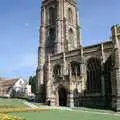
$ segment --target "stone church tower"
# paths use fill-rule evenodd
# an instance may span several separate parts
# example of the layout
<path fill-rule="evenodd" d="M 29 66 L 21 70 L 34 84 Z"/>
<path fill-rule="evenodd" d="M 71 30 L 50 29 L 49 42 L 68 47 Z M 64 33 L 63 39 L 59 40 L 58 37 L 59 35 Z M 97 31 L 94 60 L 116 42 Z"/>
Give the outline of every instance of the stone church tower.
<path fill-rule="evenodd" d="M 41 12 L 41 18 L 40 37 L 40 45 L 38 55 L 39 56 L 38 61 L 38 68 L 37 72 L 38 80 L 38 91 L 42 91 L 40 89 L 41 87 L 39 86 L 43 86 L 46 87 L 46 82 L 48 82 L 48 76 L 50 76 L 50 74 L 47 74 L 49 68 L 47 69 L 50 56 L 56 55 L 60 53 L 62 53 L 64 57 L 66 51 L 67 52 L 74 50 L 80 47 L 80 33 L 79 18 L 79 14 L 77 10 L 76 1 L 77 0 L 44 0 L 42 1 Z M 63 60 L 65 63 L 64 59 L 63 57 Z M 63 65 L 65 66 L 65 64 Z M 67 68 L 63 68 L 65 69 Z"/>
<path fill-rule="evenodd" d="M 120 25 L 114 25 L 111 30 L 111 36 L 109 41 L 102 42 L 102 43 L 85 47 L 82 47 L 81 42 L 80 27 L 79 20 L 79 15 L 77 7 L 77 0 L 42 0 L 41 11 L 40 41 L 38 52 L 38 57 L 37 78 L 37 99 L 41 102 L 47 103 L 53 106 L 67 106 L 72 107 L 77 106 L 84 106 L 95 107 L 108 108 L 116 110 L 120 110 Z"/>

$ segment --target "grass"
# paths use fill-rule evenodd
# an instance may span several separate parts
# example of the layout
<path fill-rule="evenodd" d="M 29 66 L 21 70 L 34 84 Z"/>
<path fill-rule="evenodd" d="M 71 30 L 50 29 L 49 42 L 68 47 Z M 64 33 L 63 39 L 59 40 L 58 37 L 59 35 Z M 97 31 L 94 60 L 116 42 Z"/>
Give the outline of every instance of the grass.
<path fill-rule="evenodd" d="M 92 112 L 78 111 L 80 110 L 76 111 L 68 111 L 52 110 L 48 110 L 50 111 L 35 112 L 29 112 L 17 113 L 13 113 L 10 115 L 20 116 L 18 117 L 23 117 L 27 120 L 49 120 L 47 119 L 52 120 L 120 120 L 120 116 L 115 115 L 111 114 L 100 114 Z"/>
<path fill-rule="evenodd" d="M 0 98 L 0 108 L 24 108 L 29 106 L 27 106 L 22 102 L 25 100 L 15 99 L 9 99 L 5 98 L 7 99 L 3 98 Z"/>
<path fill-rule="evenodd" d="M 112 113 L 116 113 L 114 111 L 107 109 L 103 109 L 91 108 L 83 107 L 79 107 L 77 108 L 73 108 L 73 110 L 79 110 L 92 112 L 103 112 Z"/>
<path fill-rule="evenodd" d="M 36 112 L 29 112 L 31 111 L 25 112 L 19 112 L 9 113 L 9 115 L 11 115 L 25 118 L 25 120 L 49 120 L 47 119 L 52 120 L 120 120 L 120 115 L 115 115 L 115 112 L 103 110 L 83 108 L 79 109 L 77 109 L 73 111 L 61 110 L 52 110 Z M 26 100 L 14 99 L 5 99 L 0 98 L 0 108 L 2 109 L 6 107 L 7 108 L 23 108 L 23 109 L 27 107 L 29 107 L 23 104 L 25 103 L 22 103 Z M 102 113 L 106 112 L 109 114 L 104 114 Z M 39 105 L 39 103 L 36 103 L 36 105 Z"/>

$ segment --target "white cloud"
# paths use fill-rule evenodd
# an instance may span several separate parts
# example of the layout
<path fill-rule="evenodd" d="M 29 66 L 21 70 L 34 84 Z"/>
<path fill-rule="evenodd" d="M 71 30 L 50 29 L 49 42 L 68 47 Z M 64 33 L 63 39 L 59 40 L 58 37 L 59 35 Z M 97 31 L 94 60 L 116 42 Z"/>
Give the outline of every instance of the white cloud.
<path fill-rule="evenodd" d="M 25 23 L 25 27 L 29 27 L 29 23 Z"/>

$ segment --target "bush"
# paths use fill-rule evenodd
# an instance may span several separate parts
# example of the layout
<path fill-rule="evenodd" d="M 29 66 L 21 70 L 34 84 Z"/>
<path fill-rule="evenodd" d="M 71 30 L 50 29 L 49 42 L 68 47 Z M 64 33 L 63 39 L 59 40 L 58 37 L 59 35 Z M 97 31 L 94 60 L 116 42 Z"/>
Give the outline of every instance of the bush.
<path fill-rule="evenodd" d="M 0 120 L 25 120 L 25 119 L 18 117 L 5 114 L 0 114 Z"/>

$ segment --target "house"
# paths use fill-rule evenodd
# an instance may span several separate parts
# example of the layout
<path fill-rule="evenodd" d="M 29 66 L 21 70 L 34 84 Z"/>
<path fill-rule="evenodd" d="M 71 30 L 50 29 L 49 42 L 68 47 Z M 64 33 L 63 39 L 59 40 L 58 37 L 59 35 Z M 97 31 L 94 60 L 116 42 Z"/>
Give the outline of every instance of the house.
<path fill-rule="evenodd" d="M 31 91 L 31 85 L 28 85 L 30 84 L 23 79 L 21 78 L 11 79 L 7 79 L 9 80 L 2 78 L 0 78 L 0 97 L 17 97 L 21 98 L 31 96 L 29 95 L 33 95 Z"/>
<path fill-rule="evenodd" d="M 4 79 L 0 79 L 0 96 L 2 97 L 9 96 L 11 94 L 13 87 L 18 80 L 19 79 L 13 79 L 7 80 L 3 78 Z"/>

